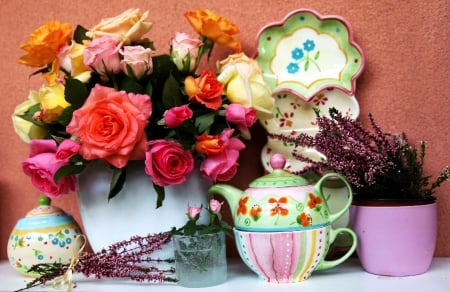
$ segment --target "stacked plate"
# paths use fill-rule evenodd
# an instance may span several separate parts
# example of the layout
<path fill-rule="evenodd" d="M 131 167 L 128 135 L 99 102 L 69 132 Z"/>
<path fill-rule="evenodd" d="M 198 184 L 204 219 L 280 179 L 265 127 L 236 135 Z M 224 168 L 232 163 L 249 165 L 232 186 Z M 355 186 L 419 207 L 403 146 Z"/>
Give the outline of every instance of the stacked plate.
<path fill-rule="evenodd" d="M 354 42 L 350 26 L 343 18 L 336 16 L 323 16 L 315 11 L 308 9 L 301 9 L 291 12 L 281 21 L 268 24 L 261 29 L 258 35 L 258 53 L 256 60 L 262 69 L 265 80 L 271 89 L 275 100 L 276 112 L 273 118 L 260 121 L 268 133 L 281 134 L 287 134 L 293 131 L 299 134 L 303 132 L 312 135 L 318 131 L 315 109 L 319 109 L 321 114 L 328 115 L 328 108 L 335 108 L 352 118 L 357 118 L 359 114 L 359 106 L 355 96 L 356 79 L 362 72 L 364 65 L 364 57 L 358 45 Z M 262 162 L 266 171 L 271 172 L 269 160 L 271 155 L 275 153 L 283 153 L 287 160 L 286 169 L 292 172 L 299 172 L 305 167 L 304 163 L 293 158 L 291 152 L 295 150 L 314 160 L 325 158 L 316 149 L 302 149 L 275 139 L 269 139 L 261 154 Z"/>

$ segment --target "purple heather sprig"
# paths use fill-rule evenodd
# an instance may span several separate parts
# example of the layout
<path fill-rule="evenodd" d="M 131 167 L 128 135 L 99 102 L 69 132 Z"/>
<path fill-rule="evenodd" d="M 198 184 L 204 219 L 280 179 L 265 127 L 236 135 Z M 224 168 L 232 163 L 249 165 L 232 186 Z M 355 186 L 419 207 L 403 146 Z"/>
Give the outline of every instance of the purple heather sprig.
<path fill-rule="evenodd" d="M 365 129 L 360 122 L 351 119 L 334 110 L 330 110 L 331 117 L 321 116 L 317 116 L 317 123 L 320 131 L 314 136 L 310 136 L 304 133 L 297 134 L 295 132 L 290 135 L 274 134 L 268 135 L 272 138 L 276 138 L 288 143 L 292 143 L 298 146 L 310 148 L 314 148 L 320 152 L 326 157 L 326 161 L 315 162 L 294 150 L 293 156 L 299 160 L 310 164 L 301 172 L 312 171 L 320 173 L 331 169 L 344 175 L 350 183 L 358 187 L 374 184 L 377 177 L 383 175 L 395 166 L 392 160 L 396 148 L 394 140 L 383 134 L 370 115 L 370 119 L 372 131 Z"/>
<path fill-rule="evenodd" d="M 450 170 L 448 166 L 444 168 L 433 183 L 429 182 L 430 177 L 424 175 L 423 169 L 426 146 L 425 142 L 421 142 L 419 150 L 410 145 L 404 133 L 397 135 L 389 133 L 384 133 L 374 120 L 373 116 L 369 113 L 370 128 L 364 128 L 361 122 L 342 115 L 338 110 L 333 108 L 329 111 L 330 117 L 322 115 L 316 110 L 319 131 L 314 137 L 303 133 L 292 132 L 288 135 L 284 134 L 270 134 L 269 138 L 278 139 L 286 143 L 308 148 L 313 148 L 322 153 L 327 158 L 321 161 L 315 161 L 306 157 L 294 148 L 292 156 L 308 165 L 298 174 L 303 174 L 312 171 L 320 175 L 328 171 L 332 171 L 340 173 L 347 179 L 352 186 L 356 199 L 384 199 L 435 200 L 433 196 L 435 189 L 450 178 Z"/>
<path fill-rule="evenodd" d="M 170 242 L 173 231 L 169 231 L 145 236 L 134 236 L 127 240 L 115 243 L 107 248 L 95 253 L 84 252 L 79 256 L 78 261 L 74 268 L 75 272 L 84 274 L 86 277 L 93 276 L 98 279 L 111 278 L 128 278 L 134 281 L 141 282 L 176 282 L 176 278 L 171 276 L 175 274 L 175 270 L 172 266 L 165 269 L 158 268 L 157 263 L 174 263 L 174 258 L 165 259 L 153 258 L 152 253 L 160 249 L 166 244 Z M 50 263 L 34 265 L 29 269 L 41 275 L 41 276 L 28 283 L 24 288 L 17 291 L 23 291 L 41 285 L 48 283 L 63 275 L 67 270 L 70 264 Z"/>

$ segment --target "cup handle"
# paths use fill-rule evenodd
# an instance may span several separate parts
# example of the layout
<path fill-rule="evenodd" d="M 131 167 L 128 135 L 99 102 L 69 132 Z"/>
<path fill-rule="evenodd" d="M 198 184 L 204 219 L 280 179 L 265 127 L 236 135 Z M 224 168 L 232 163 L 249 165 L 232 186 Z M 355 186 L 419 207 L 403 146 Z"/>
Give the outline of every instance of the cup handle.
<path fill-rule="evenodd" d="M 351 235 L 352 239 L 352 245 L 350 248 L 341 258 L 334 260 L 329 261 L 325 260 L 325 255 L 323 259 L 322 259 L 314 270 L 323 270 L 332 268 L 342 263 L 350 257 L 354 252 L 357 246 L 358 240 L 356 233 L 352 230 L 348 228 L 345 227 L 334 229 L 331 228 L 330 233 L 330 246 L 334 241 L 336 237 L 339 233 L 341 233 L 345 232 Z"/>
<path fill-rule="evenodd" d="M 348 191 L 348 194 L 347 201 L 344 207 L 340 210 L 334 213 L 330 213 L 329 217 L 330 221 L 330 223 L 332 223 L 339 219 L 350 207 L 353 198 L 353 194 L 351 186 L 343 176 L 337 173 L 328 173 L 320 178 L 320 179 L 316 184 L 314 188 L 315 192 L 319 193 L 324 199 L 322 188 L 323 190 L 323 183 L 328 179 L 331 177 L 336 177 L 344 183 Z"/>

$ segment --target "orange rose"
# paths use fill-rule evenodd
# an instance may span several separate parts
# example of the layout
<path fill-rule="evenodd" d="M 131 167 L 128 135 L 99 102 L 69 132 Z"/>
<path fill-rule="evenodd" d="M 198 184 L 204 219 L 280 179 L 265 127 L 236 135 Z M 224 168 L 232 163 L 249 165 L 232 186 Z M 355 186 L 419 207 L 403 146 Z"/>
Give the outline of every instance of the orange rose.
<path fill-rule="evenodd" d="M 219 135 L 212 135 L 202 134 L 201 136 L 197 137 L 197 141 L 195 146 L 198 153 L 209 155 L 212 155 L 221 153 L 224 149 L 224 143 L 220 137 Z"/>
<path fill-rule="evenodd" d="M 34 67 L 40 67 L 45 66 L 53 62 L 57 58 L 57 54 L 60 49 L 69 43 L 71 36 L 71 24 L 67 23 L 61 23 L 57 20 L 53 20 L 43 25 L 30 34 L 28 43 L 22 45 L 19 47 L 28 53 L 19 59 L 19 63 Z"/>
<path fill-rule="evenodd" d="M 152 107 L 149 95 L 127 93 L 124 91 L 117 91 L 112 88 L 102 86 L 97 84 L 92 90 L 84 105 L 73 113 L 72 119 L 70 123 L 67 127 L 67 132 L 79 139 L 81 147 L 79 151 L 83 158 L 89 160 L 98 159 L 102 159 L 106 161 L 117 168 L 121 168 L 125 166 L 129 160 L 145 159 L 145 152 L 147 148 L 147 141 L 144 129 L 148 123 L 148 119 L 152 111 Z"/>
<path fill-rule="evenodd" d="M 229 47 L 235 50 L 235 52 L 241 52 L 241 46 L 240 41 L 232 36 L 240 32 L 238 27 L 227 19 L 220 16 L 207 9 L 203 10 L 198 10 L 187 12 L 186 11 L 185 16 L 192 26 L 199 34 L 216 43 L 222 45 Z"/>
<path fill-rule="evenodd" d="M 185 80 L 185 89 L 186 93 L 189 97 L 189 102 L 199 103 L 210 109 L 217 110 L 222 104 L 222 95 L 224 87 L 222 83 L 219 82 L 214 74 L 210 70 L 205 70 L 197 79 L 189 75 Z"/>

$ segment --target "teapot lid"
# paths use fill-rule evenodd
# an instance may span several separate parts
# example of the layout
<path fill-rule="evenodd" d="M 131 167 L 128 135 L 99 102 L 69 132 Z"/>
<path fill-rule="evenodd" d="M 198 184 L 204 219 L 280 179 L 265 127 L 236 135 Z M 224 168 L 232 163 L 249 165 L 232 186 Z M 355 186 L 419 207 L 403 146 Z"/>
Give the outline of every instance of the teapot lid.
<path fill-rule="evenodd" d="M 26 217 L 50 216 L 53 215 L 60 216 L 64 216 L 65 212 L 61 209 L 57 207 L 51 205 L 51 200 L 48 196 L 43 196 L 39 198 L 38 202 L 38 206 L 29 211 L 26 215 Z"/>
<path fill-rule="evenodd" d="M 286 161 L 285 157 L 281 154 L 274 154 L 270 159 L 270 163 L 273 169 L 271 173 L 256 179 L 250 183 L 250 187 L 262 188 L 275 187 L 287 187 L 302 186 L 309 185 L 309 182 L 303 177 L 291 174 L 285 171 L 284 168 Z"/>

